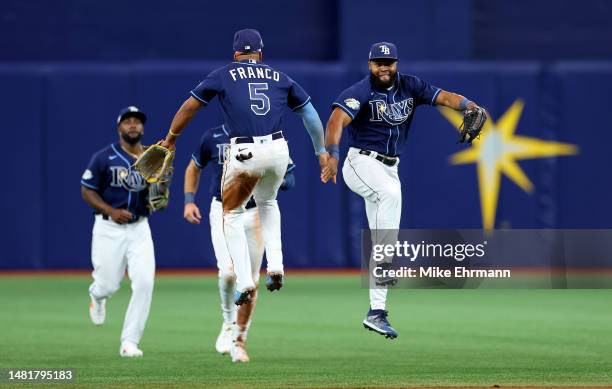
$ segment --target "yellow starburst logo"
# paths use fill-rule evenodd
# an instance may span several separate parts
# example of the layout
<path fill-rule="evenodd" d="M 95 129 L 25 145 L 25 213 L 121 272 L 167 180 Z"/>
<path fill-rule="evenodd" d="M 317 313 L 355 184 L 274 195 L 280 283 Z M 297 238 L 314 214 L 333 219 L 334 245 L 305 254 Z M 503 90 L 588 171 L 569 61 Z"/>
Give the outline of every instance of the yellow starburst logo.
<path fill-rule="evenodd" d="M 473 142 L 470 148 L 453 154 L 450 158 L 451 164 L 455 165 L 473 163 L 477 164 L 477 169 L 483 228 L 487 231 L 491 231 L 494 227 L 502 173 L 527 193 L 533 193 L 534 186 L 517 162 L 519 160 L 558 156 L 576 155 L 579 149 L 575 145 L 516 135 L 515 131 L 523 109 L 524 104 L 520 99 L 515 101 L 495 124 L 489 116 L 484 126 L 480 139 Z M 440 108 L 441 114 L 458 130 L 463 120 L 462 114 L 448 108 Z"/>

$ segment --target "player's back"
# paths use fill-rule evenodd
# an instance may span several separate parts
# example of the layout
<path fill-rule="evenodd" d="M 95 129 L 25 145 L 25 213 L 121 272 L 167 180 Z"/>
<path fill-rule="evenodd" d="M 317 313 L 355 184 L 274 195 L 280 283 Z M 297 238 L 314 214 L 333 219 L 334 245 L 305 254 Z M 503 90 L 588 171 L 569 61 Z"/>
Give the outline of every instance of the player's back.
<path fill-rule="evenodd" d="M 265 64 L 252 60 L 245 60 L 238 62 L 233 62 L 210 73 L 190 94 L 207 105 L 213 97 L 218 96 L 225 122 L 225 127 L 231 137 L 242 136 L 263 136 L 282 130 L 282 115 L 286 106 L 294 110 L 301 108 L 309 102 L 310 98 L 302 88 L 285 74 Z"/>

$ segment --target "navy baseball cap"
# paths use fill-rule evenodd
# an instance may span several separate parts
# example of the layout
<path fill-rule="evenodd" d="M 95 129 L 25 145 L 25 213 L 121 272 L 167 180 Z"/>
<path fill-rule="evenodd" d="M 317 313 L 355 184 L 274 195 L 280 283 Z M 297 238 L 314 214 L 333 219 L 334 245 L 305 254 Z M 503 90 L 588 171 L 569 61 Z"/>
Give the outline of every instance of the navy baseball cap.
<path fill-rule="evenodd" d="M 379 42 L 372 45 L 369 54 L 369 60 L 378 59 L 387 59 L 398 60 L 397 47 L 393 43 L 385 42 Z"/>
<path fill-rule="evenodd" d="M 260 51 L 263 47 L 263 42 L 260 34 L 257 30 L 253 29 L 244 29 L 236 32 L 234 36 L 234 40 L 233 47 L 234 51 L 241 52 L 249 52 Z"/>
<path fill-rule="evenodd" d="M 142 121 L 143 125 L 146 121 L 146 115 L 142 112 L 140 111 L 138 107 L 134 106 L 130 106 L 123 108 L 119 113 L 119 114 L 117 118 L 117 124 L 118 124 L 123 120 L 129 117 L 134 117 L 138 118 Z"/>

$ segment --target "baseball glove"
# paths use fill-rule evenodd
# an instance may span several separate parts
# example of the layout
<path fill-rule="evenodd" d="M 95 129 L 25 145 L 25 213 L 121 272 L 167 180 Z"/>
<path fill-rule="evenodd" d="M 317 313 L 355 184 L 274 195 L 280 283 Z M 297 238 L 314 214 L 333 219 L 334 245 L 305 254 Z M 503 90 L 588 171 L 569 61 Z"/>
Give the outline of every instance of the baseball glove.
<path fill-rule="evenodd" d="M 157 211 L 165 209 L 168 205 L 170 192 L 169 189 L 173 174 L 173 167 L 170 167 L 167 171 L 165 175 L 161 177 L 157 182 L 149 185 L 148 202 L 148 207 L 151 212 Z"/>
<path fill-rule="evenodd" d="M 477 106 L 476 107 L 468 109 L 464 111 L 464 116 L 462 125 L 460 127 L 460 134 L 459 143 L 463 143 L 467 140 L 468 143 L 472 143 L 473 139 L 479 138 L 481 131 L 487 119 L 487 115 L 485 109 Z"/>
<path fill-rule="evenodd" d="M 134 164 L 134 169 L 139 172 L 148 183 L 156 183 L 168 176 L 168 173 L 172 167 L 172 163 L 175 155 L 174 149 L 169 149 L 160 145 L 161 142 L 147 147 Z"/>

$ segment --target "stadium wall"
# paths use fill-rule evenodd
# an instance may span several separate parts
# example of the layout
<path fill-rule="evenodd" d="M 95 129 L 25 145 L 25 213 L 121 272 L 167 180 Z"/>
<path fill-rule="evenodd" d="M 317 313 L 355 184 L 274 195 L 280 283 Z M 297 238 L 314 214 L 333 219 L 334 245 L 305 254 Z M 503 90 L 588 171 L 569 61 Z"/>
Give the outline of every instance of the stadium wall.
<path fill-rule="evenodd" d="M 91 211 L 80 197 L 80 177 L 92 153 L 117 139 L 115 119 L 119 108 L 135 103 L 149 115 L 144 141 L 151 144 L 163 136 L 177 108 L 202 77 L 220 62 L 142 62 L 125 65 L 91 64 L 0 64 L 0 76 L 6 179 L 1 196 L 4 220 L 0 269 L 88 268 L 92 221 Z M 546 65 L 535 63 L 402 62 L 400 70 L 412 73 L 444 88 L 465 94 L 486 107 L 496 121 L 520 98 L 525 107 L 517 118 L 516 135 L 577 145 L 578 155 L 518 161 L 534 188 L 527 194 L 506 176 L 502 177 L 495 226 L 519 228 L 612 228 L 612 186 L 607 168 L 612 165 L 612 129 L 607 117 L 611 101 L 608 91 L 612 89 L 612 62 L 563 62 Z M 340 176 L 338 185 L 320 185 L 317 166 L 308 135 L 297 116 L 287 113 L 284 127 L 296 168 L 297 187 L 280 195 L 285 256 L 287 267 L 358 267 L 360 229 L 366 226 L 362 200 L 348 191 Z M 482 228 L 477 170 L 475 164 L 451 165 L 448 158 L 466 146 L 456 144 L 457 130 L 433 107 L 419 107 L 400 165 L 403 193 L 403 228 Z M 170 208 L 150 218 L 159 267 L 214 267 L 208 224 L 193 227 L 182 219 L 183 171 L 202 131 L 221 122 L 220 111 L 216 105 L 204 108 L 179 142 Z M 331 103 L 340 91 L 366 74 L 365 63 L 354 66 L 327 63 L 272 63 L 288 73 L 309 91 L 324 123 L 328 118 Z M 203 212 L 208 213 L 207 178 L 206 172 L 196 199 Z"/>

